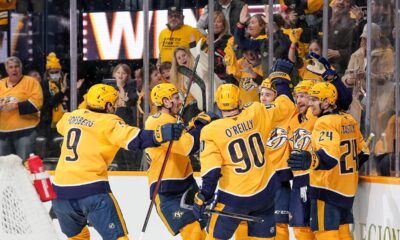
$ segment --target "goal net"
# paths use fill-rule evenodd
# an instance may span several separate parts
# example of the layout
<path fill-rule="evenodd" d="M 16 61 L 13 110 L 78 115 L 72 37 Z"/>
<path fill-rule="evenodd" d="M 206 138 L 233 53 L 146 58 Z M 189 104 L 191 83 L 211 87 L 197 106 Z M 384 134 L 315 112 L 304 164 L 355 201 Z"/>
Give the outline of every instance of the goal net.
<path fill-rule="evenodd" d="M 32 183 L 28 173 L 21 163 L 22 161 L 18 156 L 14 155 L 0 157 L 0 240 L 56 240 L 58 237 L 54 229 L 52 221 L 44 206 L 40 200 Z"/>

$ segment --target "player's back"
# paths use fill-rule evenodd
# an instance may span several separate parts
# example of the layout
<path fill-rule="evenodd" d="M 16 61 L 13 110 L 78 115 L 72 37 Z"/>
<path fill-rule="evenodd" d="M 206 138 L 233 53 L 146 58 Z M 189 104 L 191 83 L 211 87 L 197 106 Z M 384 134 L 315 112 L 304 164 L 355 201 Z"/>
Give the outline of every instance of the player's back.
<path fill-rule="evenodd" d="M 61 187 L 89 185 L 95 182 L 107 181 L 108 178 L 107 171 L 109 165 L 112 161 L 117 151 L 122 147 L 127 148 L 129 141 L 136 137 L 139 132 L 139 129 L 129 127 L 117 116 L 113 114 L 99 113 L 84 109 L 80 109 L 64 115 L 57 125 L 57 129 L 60 134 L 64 136 L 61 152 L 55 175 L 54 185 Z"/>
<path fill-rule="evenodd" d="M 270 123 L 271 117 L 267 112 L 264 105 L 260 103 L 254 103 L 245 109 L 238 115 L 217 120 L 204 127 L 201 134 L 201 151 L 200 155 L 202 167 L 202 176 L 216 168 L 221 168 L 221 176 L 219 179 L 219 189 L 218 198 L 220 202 L 240 206 L 251 204 L 258 204 L 262 202 L 272 201 L 278 180 L 270 163 L 264 158 L 265 148 L 265 140 L 271 129 Z"/>
<path fill-rule="evenodd" d="M 313 150 L 317 152 L 318 150 L 323 149 L 326 154 L 331 158 L 336 160 L 337 164 L 329 170 L 310 170 L 310 184 L 313 188 L 318 190 L 318 195 L 323 195 L 327 202 L 347 208 L 351 208 L 357 188 L 358 182 L 358 170 L 357 159 L 360 152 L 365 143 L 364 142 L 357 122 L 352 116 L 346 113 L 338 113 L 323 116 L 317 119 L 312 134 Z"/>

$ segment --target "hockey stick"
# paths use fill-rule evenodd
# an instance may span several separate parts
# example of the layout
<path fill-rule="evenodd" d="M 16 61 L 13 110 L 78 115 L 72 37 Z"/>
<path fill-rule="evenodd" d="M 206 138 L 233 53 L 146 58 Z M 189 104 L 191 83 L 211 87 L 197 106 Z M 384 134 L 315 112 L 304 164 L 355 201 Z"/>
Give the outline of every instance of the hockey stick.
<path fill-rule="evenodd" d="M 193 81 L 200 87 L 202 96 L 202 103 L 203 110 L 206 109 L 206 90 L 207 90 L 203 79 L 202 79 L 196 74 L 194 74 L 194 76 L 195 76 Z M 178 66 L 178 72 L 184 75 L 189 78 L 193 75 L 193 72 L 192 70 L 184 66 Z"/>
<path fill-rule="evenodd" d="M 363 152 L 365 152 L 375 136 L 375 135 L 374 133 L 370 133 L 370 134 L 365 142 L 365 144 L 363 148 L 362 149 Z"/>
<path fill-rule="evenodd" d="M 172 148 L 173 142 L 174 141 L 170 141 L 167 150 L 166 154 L 164 158 L 160 173 L 159 174 L 158 179 L 155 186 L 151 200 L 142 229 L 141 234 L 139 239 L 142 240 L 144 239 L 144 234 L 146 230 L 155 201 L 155 199 L 158 193 L 159 189 L 161 185 L 161 180 L 164 173 L 169 156 Z M 187 100 L 190 90 L 192 84 L 195 77 L 196 70 L 200 57 L 200 55 L 198 55 L 195 60 L 194 69 L 187 88 L 185 97 L 183 101 L 182 106 L 179 112 L 178 117 L 177 123 L 180 123 L 183 114 L 183 110 Z"/>
<path fill-rule="evenodd" d="M 206 209 L 205 212 L 209 217 L 211 214 L 215 214 L 226 217 L 242 220 L 250 222 L 263 223 L 264 219 L 258 217 L 242 214 L 223 211 L 216 210 L 212 209 Z M 195 193 L 190 191 L 193 189 L 189 189 L 183 194 L 181 199 L 180 206 L 181 208 L 189 210 L 193 210 L 193 203 L 194 198 L 193 193 Z M 188 196 L 189 193 L 189 198 Z M 185 201 L 187 200 L 188 202 Z"/>
<path fill-rule="evenodd" d="M 206 214 L 216 214 L 221 216 L 228 217 L 232 218 L 246 221 L 250 222 L 263 223 L 264 221 L 265 220 L 261 218 L 248 215 L 241 214 L 228 212 L 224 211 L 212 210 L 208 210 L 210 211 L 206 211 Z"/>

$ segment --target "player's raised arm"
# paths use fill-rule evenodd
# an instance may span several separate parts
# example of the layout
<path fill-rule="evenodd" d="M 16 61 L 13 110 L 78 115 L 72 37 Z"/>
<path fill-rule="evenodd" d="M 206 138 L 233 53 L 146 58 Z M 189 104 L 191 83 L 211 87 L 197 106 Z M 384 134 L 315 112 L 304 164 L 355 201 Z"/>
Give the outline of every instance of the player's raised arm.
<path fill-rule="evenodd" d="M 336 88 L 338 93 L 338 97 L 337 98 L 336 103 L 338 110 L 348 110 L 353 98 L 352 93 L 352 88 L 347 88 L 344 84 L 341 79 L 338 75 L 335 69 L 332 68 L 329 62 L 326 58 L 320 56 L 314 52 L 310 52 L 307 57 L 311 60 L 313 64 L 307 65 L 307 70 L 314 73 L 322 76 L 324 80 L 329 82 L 333 84 Z"/>

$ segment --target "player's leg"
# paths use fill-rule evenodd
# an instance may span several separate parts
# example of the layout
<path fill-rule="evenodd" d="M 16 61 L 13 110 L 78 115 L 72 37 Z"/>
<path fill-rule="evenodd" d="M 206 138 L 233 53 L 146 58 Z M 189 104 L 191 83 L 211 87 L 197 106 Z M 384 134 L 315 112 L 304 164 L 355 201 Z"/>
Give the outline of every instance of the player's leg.
<path fill-rule="evenodd" d="M 341 209 L 337 207 L 320 200 L 312 199 L 311 202 L 311 227 L 315 234 L 316 240 L 339 240 L 339 228 L 341 216 Z"/>
<path fill-rule="evenodd" d="M 182 228 L 180 230 L 180 234 L 183 240 L 204 240 L 206 236 L 205 230 L 201 227 L 200 222 L 196 221 L 193 222 L 188 224 Z"/>
<path fill-rule="evenodd" d="M 87 226 L 85 226 L 79 234 L 72 237 L 68 238 L 68 240 L 90 240 L 90 234 L 89 230 Z"/>
<path fill-rule="evenodd" d="M 270 205 L 264 206 L 260 209 L 255 209 L 257 210 L 252 211 L 251 215 L 253 216 L 262 218 L 264 221 L 263 223 L 249 222 L 248 223 L 248 238 L 244 238 L 242 239 L 259 240 L 269 240 L 276 239 L 276 238 L 275 215 L 275 213 L 274 215 L 275 209 L 274 204 L 271 203 Z"/>
<path fill-rule="evenodd" d="M 291 214 L 290 225 L 293 229 L 296 240 L 312 240 L 315 238 L 313 233 L 310 227 L 310 202 L 307 196 L 307 192 L 306 187 L 300 188 L 293 187 L 291 191 L 289 210 Z"/>
<path fill-rule="evenodd" d="M 59 222 L 62 232 L 71 240 L 90 240 L 90 234 L 88 229 L 86 225 L 87 221 L 85 215 L 79 207 L 78 200 L 67 200 L 57 199 L 52 201 L 52 205 L 55 213 Z"/>
<path fill-rule="evenodd" d="M 90 222 L 102 237 L 104 239 L 118 239 L 122 237 L 122 239 L 128 239 L 128 233 L 126 225 L 120 208 L 113 194 L 107 193 L 90 196 L 80 200 L 79 202 L 84 212 L 86 212 L 88 217 L 89 222 Z"/>
<path fill-rule="evenodd" d="M 339 226 L 339 234 L 340 240 L 352 240 L 353 238 L 351 233 L 350 230 L 349 224 L 344 224 Z"/>
<path fill-rule="evenodd" d="M 237 219 L 220 216 L 216 214 L 212 214 L 209 220 L 209 222 L 207 228 L 207 235 L 206 240 L 223 239 L 229 239 L 232 237 L 238 226 L 241 221 Z M 241 210 L 227 206 L 221 203 L 217 203 L 214 209 L 219 211 L 223 211 L 237 213 L 244 213 L 242 212 L 238 212 Z"/>
<path fill-rule="evenodd" d="M 289 211 L 290 191 L 291 191 L 289 182 L 282 182 L 282 185 L 276 193 L 275 200 L 275 210 L 276 232 L 276 240 L 289 240 L 289 231 L 288 227 L 289 219 Z"/>
<path fill-rule="evenodd" d="M 353 215 L 351 209 L 342 209 L 341 212 L 341 219 L 339 229 L 339 234 L 340 240 L 351 240 L 353 239 L 352 234 L 350 231 L 350 229 L 349 224 L 354 223 L 354 220 Z"/>
<path fill-rule="evenodd" d="M 155 203 L 157 212 L 164 224 L 172 235 L 174 236 L 180 233 L 183 239 L 191 239 L 195 240 L 199 239 L 204 239 L 205 233 L 202 229 L 203 229 L 207 221 L 202 221 L 202 224 L 199 223 L 193 214 L 191 210 L 181 208 L 180 204 L 183 193 L 181 194 L 165 194 L 161 193 L 156 196 Z"/>
<path fill-rule="evenodd" d="M 246 239 L 248 236 L 248 225 L 246 221 L 241 221 L 239 225 L 234 234 L 234 238 L 235 240 Z"/>

